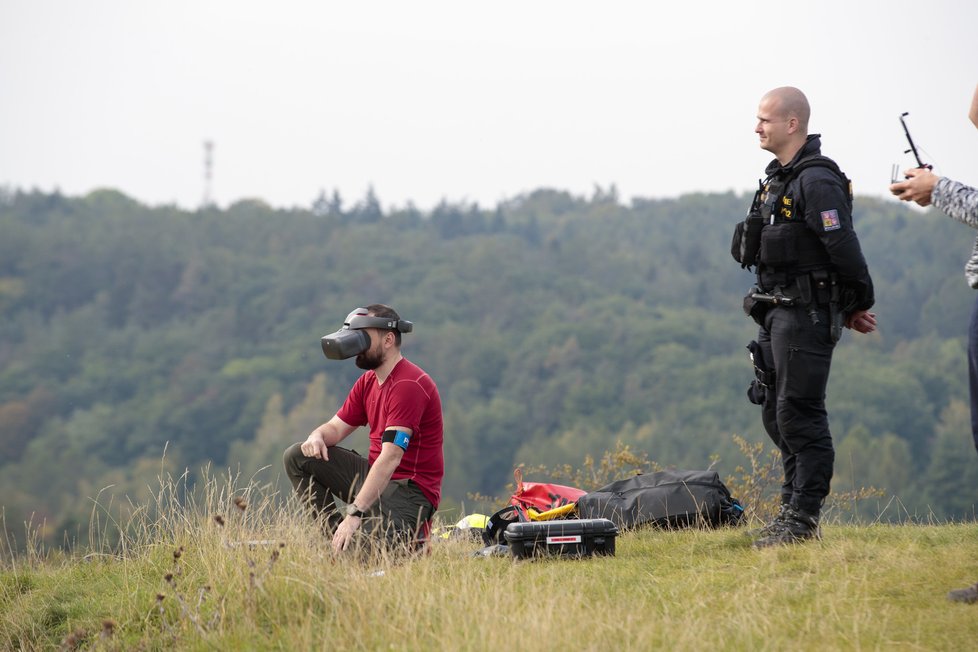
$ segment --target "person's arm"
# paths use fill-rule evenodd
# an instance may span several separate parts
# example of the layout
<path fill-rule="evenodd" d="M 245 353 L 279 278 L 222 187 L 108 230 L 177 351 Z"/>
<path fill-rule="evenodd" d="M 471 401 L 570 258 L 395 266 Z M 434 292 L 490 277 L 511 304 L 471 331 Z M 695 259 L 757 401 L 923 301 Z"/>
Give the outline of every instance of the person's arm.
<path fill-rule="evenodd" d="M 932 195 L 933 205 L 952 218 L 974 228 L 978 228 L 978 190 L 942 176 L 935 186 Z"/>
<path fill-rule="evenodd" d="M 328 460 L 327 448 L 338 444 L 355 430 L 355 426 L 345 423 L 338 415 L 334 415 L 330 420 L 314 429 L 300 447 L 303 454 L 309 457 Z"/>
<path fill-rule="evenodd" d="M 381 452 L 371 466 L 362 486 L 352 503 L 361 511 L 367 512 L 379 499 L 383 492 L 387 487 L 394 472 L 400 464 L 405 450 L 393 442 L 387 441 L 382 444 Z M 333 550 L 337 552 L 346 550 L 352 540 L 354 534 L 359 528 L 362 520 L 359 516 L 347 515 L 337 528 L 332 541 Z M 412 433 L 411 429 L 401 426 L 388 426 L 385 430 L 395 430 L 405 432 L 409 438 Z"/>
<path fill-rule="evenodd" d="M 824 246 L 841 285 L 854 293 L 854 303 L 850 310 L 869 310 L 875 301 L 873 284 L 861 246 L 853 225 L 848 191 L 831 172 L 822 168 L 814 168 L 806 173 L 801 180 L 804 203 L 804 218 L 808 226 L 817 236 Z"/>
<path fill-rule="evenodd" d="M 978 86 L 976 86 L 973 96 L 969 113 L 969 118 L 972 123 L 978 128 Z"/>
<path fill-rule="evenodd" d="M 845 326 L 860 333 L 866 334 L 876 330 L 876 315 L 869 311 L 875 301 L 873 283 L 857 236 L 853 228 L 848 196 L 844 188 L 836 181 L 813 175 L 807 179 L 803 179 L 803 192 L 806 199 L 804 216 L 809 228 L 813 229 L 823 244 L 843 286 L 855 292 L 855 304 L 846 316 Z"/>
<path fill-rule="evenodd" d="M 362 486 L 353 503 L 363 511 L 368 511 L 379 499 L 383 492 L 387 487 L 394 472 L 400 464 L 404 453 L 402 448 L 390 442 L 384 442 L 380 453 L 372 466 Z M 397 430 L 411 432 L 402 427 L 396 427 Z"/>

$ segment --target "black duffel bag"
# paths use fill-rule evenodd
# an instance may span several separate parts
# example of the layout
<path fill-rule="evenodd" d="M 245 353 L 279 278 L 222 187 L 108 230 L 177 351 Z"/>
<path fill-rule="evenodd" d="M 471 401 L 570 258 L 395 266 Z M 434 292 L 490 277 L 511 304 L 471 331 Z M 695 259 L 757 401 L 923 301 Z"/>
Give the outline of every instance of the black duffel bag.
<path fill-rule="evenodd" d="M 622 529 L 648 525 L 666 528 L 679 528 L 697 525 L 702 526 L 736 525 L 742 520 L 744 507 L 732 496 L 715 471 L 696 471 L 674 470 L 643 474 L 614 482 L 579 498 L 577 502 L 577 513 L 581 519 L 606 518 Z"/>

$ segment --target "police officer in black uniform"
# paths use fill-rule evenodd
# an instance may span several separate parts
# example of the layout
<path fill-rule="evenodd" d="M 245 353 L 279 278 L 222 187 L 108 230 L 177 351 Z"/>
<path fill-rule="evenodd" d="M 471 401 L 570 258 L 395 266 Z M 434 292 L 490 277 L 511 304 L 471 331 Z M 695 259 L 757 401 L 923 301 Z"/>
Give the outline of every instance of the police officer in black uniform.
<path fill-rule="evenodd" d="M 760 326 L 758 340 L 749 346 L 758 378 L 749 392 L 752 401 L 762 404 L 763 426 L 782 454 L 784 473 L 780 510 L 774 520 L 761 529 L 754 547 L 778 545 L 820 537 L 819 515 L 833 475 L 834 451 L 825 408 L 825 395 L 833 350 L 844 326 L 865 334 L 876 330 L 875 314 L 868 312 L 874 302 L 873 284 L 852 223 L 851 183 L 832 160 L 820 155 L 820 135 L 807 133 L 810 105 L 801 90 L 784 86 L 766 93 L 759 104 L 757 132 L 761 147 L 777 157 L 766 167 L 767 180 L 761 183 L 747 219 L 738 226 L 731 253 L 744 267 L 756 267 L 757 285 L 745 296 L 744 309 Z"/>

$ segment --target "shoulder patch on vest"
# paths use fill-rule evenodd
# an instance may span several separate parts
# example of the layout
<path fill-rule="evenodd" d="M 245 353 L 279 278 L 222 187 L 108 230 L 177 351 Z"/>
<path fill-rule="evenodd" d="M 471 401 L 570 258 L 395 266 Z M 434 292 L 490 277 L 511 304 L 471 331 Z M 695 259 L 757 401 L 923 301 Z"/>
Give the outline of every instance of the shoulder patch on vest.
<path fill-rule="evenodd" d="M 820 214 L 824 231 L 831 231 L 841 228 L 841 223 L 836 209 L 821 212 Z"/>

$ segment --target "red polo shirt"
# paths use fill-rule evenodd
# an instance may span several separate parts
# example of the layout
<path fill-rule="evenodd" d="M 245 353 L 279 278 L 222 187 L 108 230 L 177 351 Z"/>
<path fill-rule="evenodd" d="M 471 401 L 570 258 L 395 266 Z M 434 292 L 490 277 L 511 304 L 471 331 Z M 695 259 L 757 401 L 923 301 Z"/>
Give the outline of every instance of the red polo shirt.
<path fill-rule="evenodd" d="M 381 451 L 383 433 L 388 426 L 401 425 L 412 429 L 409 446 L 392 476 L 393 480 L 408 478 L 417 484 L 436 510 L 439 506 L 444 472 L 443 445 L 443 423 L 440 396 L 434 382 L 426 372 L 403 357 L 395 366 L 383 384 L 378 383 L 374 371 L 367 371 L 357 380 L 337 415 L 346 423 L 355 427 L 369 426 L 370 447 L 367 462 L 372 465 Z"/>

